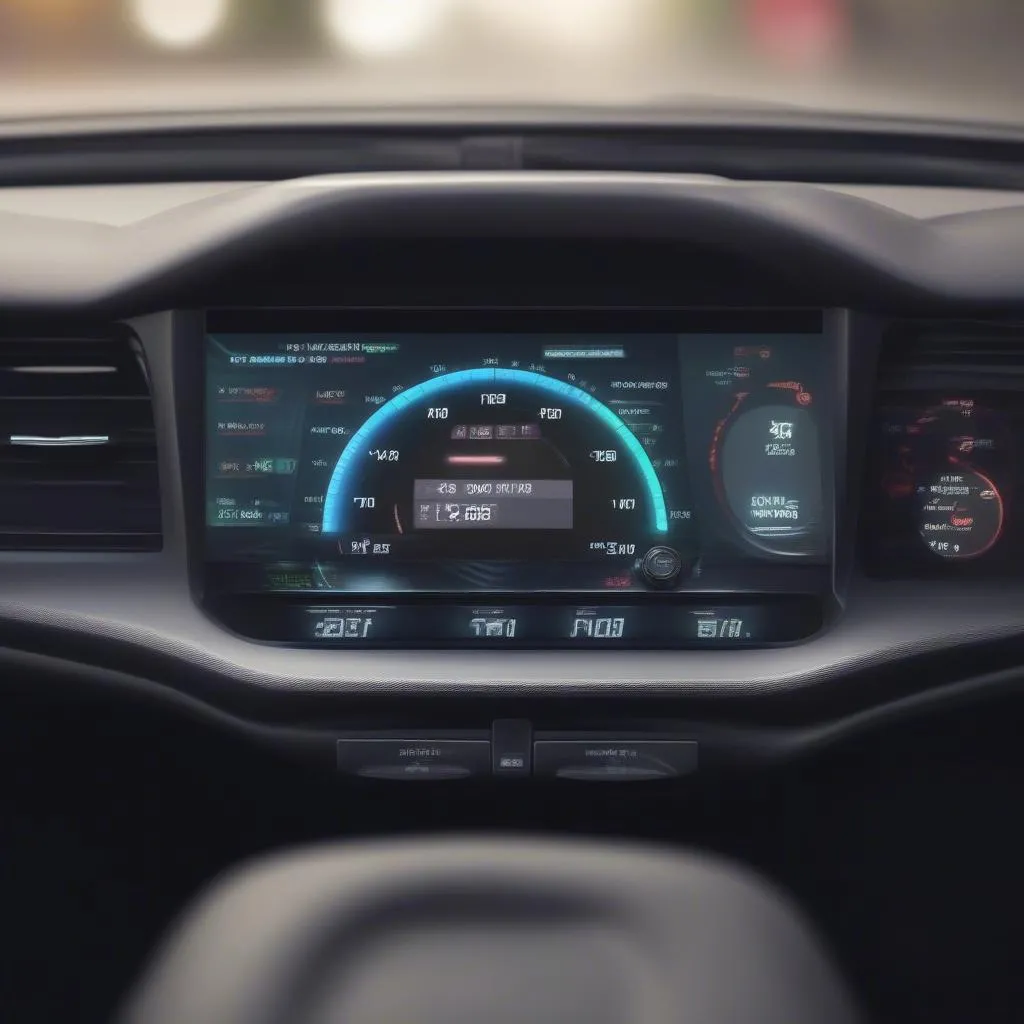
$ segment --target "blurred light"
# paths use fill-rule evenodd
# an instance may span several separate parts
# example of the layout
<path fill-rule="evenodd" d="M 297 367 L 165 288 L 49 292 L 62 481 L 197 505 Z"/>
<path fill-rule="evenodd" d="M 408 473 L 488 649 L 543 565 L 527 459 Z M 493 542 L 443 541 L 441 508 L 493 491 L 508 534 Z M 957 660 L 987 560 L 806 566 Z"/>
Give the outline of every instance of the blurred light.
<path fill-rule="evenodd" d="M 616 49 L 638 30 L 651 23 L 653 13 L 651 0 L 475 0 L 474 5 L 479 12 L 502 27 L 529 37 L 529 41 L 566 50 Z"/>
<path fill-rule="evenodd" d="M 361 55 L 370 57 L 400 54 L 419 48 L 430 40 L 442 26 L 451 7 L 449 0 L 324 0 L 324 20 L 327 28 L 338 43 L 344 47 Z"/>
<path fill-rule="evenodd" d="M 130 0 L 131 16 L 136 25 L 145 35 L 158 44 L 169 48 L 182 49 L 195 47 L 209 40 L 222 27 L 228 12 L 229 0 Z"/>
<path fill-rule="evenodd" d="M 7 7 L 41 26 L 45 25 L 55 27 L 79 24 L 95 18 L 102 12 L 102 8 L 108 5 L 106 0 L 0 0 L 0 9 Z"/>
<path fill-rule="evenodd" d="M 748 14 L 751 35 L 755 44 L 764 54 L 790 66 L 801 67 L 827 63 L 848 43 L 846 13 L 840 0 L 750 0 Z"/>

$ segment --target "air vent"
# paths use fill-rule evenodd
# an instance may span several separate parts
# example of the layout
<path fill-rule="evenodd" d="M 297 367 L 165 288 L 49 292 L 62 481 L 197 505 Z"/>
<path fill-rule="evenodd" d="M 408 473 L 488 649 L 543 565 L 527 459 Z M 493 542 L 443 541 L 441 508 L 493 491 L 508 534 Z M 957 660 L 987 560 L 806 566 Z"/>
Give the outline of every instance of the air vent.
<path fill-rule="evenodd" d="M 968 377 L 1024 377 L 1024 323 L 956 321 L 956 322 L 900 324 L 888 333 L 883 354 L 882 371 L 885 377 L 910 374 L 937 378 L 937 384 L 957 383 Z"/>
<path fill-rule="evenodd" d="M 146 371 L 138 344 L 128 334 L 115 333 L 84 337 L 0 337 L 0 549 L 26 551 L 153 551 L 162 547 L 160 502 L 153 413 Z"/>

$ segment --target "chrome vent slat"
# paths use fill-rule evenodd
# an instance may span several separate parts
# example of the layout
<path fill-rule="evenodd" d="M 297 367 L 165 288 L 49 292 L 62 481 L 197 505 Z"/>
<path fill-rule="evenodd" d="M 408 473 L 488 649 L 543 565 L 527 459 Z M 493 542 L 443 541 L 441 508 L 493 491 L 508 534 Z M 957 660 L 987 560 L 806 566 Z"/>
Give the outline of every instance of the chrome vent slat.
<path fill-rule="evenodd" d="M 0 549 L 30 551 L 152 551 L 161 548 L 160 498 L 152 404 L 144 366 L 133 338 L 115 331 L 108 335 L 86 336 L 5 337 L 0 333 Z"/>

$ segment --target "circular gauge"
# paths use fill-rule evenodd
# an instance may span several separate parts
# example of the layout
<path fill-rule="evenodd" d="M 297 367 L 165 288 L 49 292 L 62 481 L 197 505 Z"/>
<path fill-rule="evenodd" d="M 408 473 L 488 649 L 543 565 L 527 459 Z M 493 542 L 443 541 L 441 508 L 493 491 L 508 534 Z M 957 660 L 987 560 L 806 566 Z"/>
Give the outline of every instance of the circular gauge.
<path fill-rule="evenodd" d="M 948 472 L 943 473 L 922 489 L 919 522 L 921 536 L 931 551 L 941 557 L 951 559 L 971 559 L 985 554 L 997 543 L 1002 533 L 1004 518 L 1004 504 L 998 489 L 985 475 L 969 467 L 953 464 Z"/>
<path fill-rule="evenodd" d="M 520 369 L 487 368 L 454 371 L 416 384 L 381 406 L 352 436 L 338 459 L 325 496 L 322 533 L 339 539 L 346 549 L 358 550 L 363 538 L 418 537 L 430 559 L 547 559 L 620 557 L 632 560 L 670 531 L 662 483 L 643 444 L 610 408 L 572 384 Z"/>
<path fill-rule="evenodd" d="M 820 537 L 824 511 L 818 430 L 811 412 L 800 404 L 763 404 L 739 411 L 723 428 L 712 454 L 712 462 L 719 498 L 748 541 L 760 550 L 786 554 L 803 554 L 814 549 Z"/>

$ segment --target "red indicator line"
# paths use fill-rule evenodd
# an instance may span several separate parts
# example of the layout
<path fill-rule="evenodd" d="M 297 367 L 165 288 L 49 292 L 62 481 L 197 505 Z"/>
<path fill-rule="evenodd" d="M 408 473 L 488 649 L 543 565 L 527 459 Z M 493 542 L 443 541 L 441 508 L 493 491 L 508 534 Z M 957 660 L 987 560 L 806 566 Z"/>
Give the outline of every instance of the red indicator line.
<path fill-rule="evenodd" d="M 446 462 L 451 465 L 503 465 L 506 461 L 505 455 L 450 455 L 446 457 Z"/>

